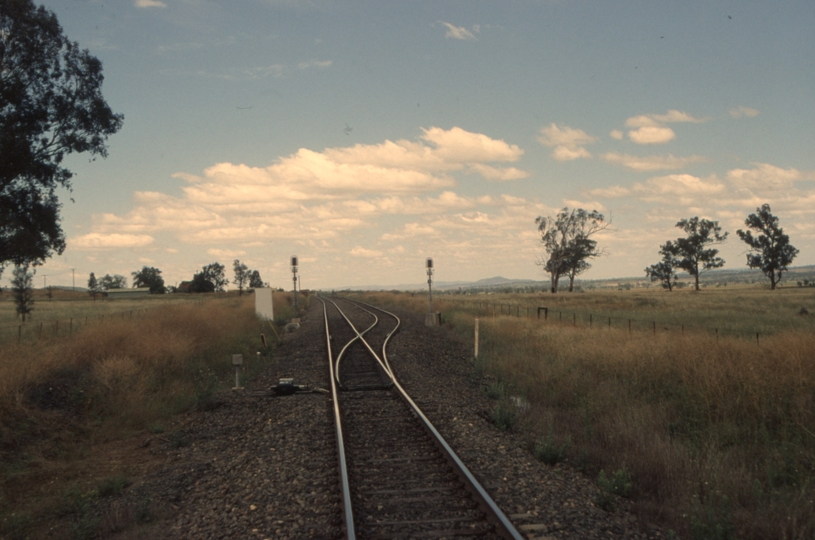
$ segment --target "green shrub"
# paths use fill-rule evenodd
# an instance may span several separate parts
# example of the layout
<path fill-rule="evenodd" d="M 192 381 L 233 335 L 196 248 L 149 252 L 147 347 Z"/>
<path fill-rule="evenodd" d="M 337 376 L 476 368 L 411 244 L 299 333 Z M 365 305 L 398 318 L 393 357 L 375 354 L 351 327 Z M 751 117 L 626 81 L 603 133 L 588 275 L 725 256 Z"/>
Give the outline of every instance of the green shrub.
<path fill-rule="evenodd" d="M 109 478 L 101 482 L 97 487 L 96 493 L 98 497 L 110 497 L 118 495 L 127 487 L 132 483 L 125 477 L 121 476 L 117 476 L 115 477 Z"/>
<path fill-rule="evenodd" d="M 507 393 L 507 389 L 506 384 L 500 379 L 492 382 L 484 388 L 484 392 L 490 399 L 497 400 L 505 397 Z"/>
<path fill-rule="evenodd" d="M 557 444 L 551 433 L 538 441 L 534 446 L 533 453 L 538 460 L 549 465 L 554 465 L 566 459 L 571 442 L 567 439 L 561 444 Z"/>
<path fill-rule="evenodd" d="M 727 496 L 717 497 L 709 497 L 703 503 L 697 495 L 694 499 L 694 509 L 691 518 L 691 539 L 696 540 L 730 540 L 735 538 L 735 528 L 732 521 L 729 502 Z"/>
<path fill-rule="evenodd" d="M 596 501 L 597 505 L 604 510 L 611 511 L 614 507 L 615 497 L 626 497 L 630 496 L 632 488 L 632 483 L 628 472 L 624 466 L 623 468 L 619 469 L 610 477 L 607 476 L 604 470 L 601 470 L 598 476 L 597 484 L 600 489 Z"/>
<path fill-rule="evenodd" d="M 519 420 L 519 416 L 514 405 L 508 399 L 502 399 L 497 403 L 492 412 L 491 417 L 494 424 L 500 429 L 504 431 L 511 431 L 515 426 Z"/>

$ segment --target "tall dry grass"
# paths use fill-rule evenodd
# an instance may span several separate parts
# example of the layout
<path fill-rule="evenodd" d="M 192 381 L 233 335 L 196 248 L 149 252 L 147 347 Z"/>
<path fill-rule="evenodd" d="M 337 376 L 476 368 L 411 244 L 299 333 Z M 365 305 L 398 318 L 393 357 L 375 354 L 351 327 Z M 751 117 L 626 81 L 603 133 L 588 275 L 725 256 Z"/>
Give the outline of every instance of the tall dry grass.
<path fill-rule="evenodd" d="M 197 304 L 170 304 L 133 318 L 114 319 L 89 327 L 70 337 L 33 343 L 5 342 L 0 349 L 0 424 L 3 430 L 3 450 L 11 450 L 28 440 L 32 423 L 46 422 L 48 418 L 70 414 L 72 418 L 93 418 L 95 422 L 105 426 L 106 437 L 111 430 L 140 429 L 160 419 L 197 405 L 205 405 L 222 381 L 228 381 L 232 370 L 229 354 L 241 352 L 254 356 L 261 327 L 253 312 L 251 296 Z M 19 429 L 21 425 L 29 426 L 23 432 Z"/>
<path fill-rule="evenodd" d="M 502 316 L 480 319 L 480 356 L 475 367 L 496 377 L 511 394 L 525 397 L 531 405 L 520 425 L 531 446 L 545 444 L 564 451 L 570 462 L 592 476 L 604 471 L 624 471 L 630 480 L 635 509 L 643 516 L 663 523 L 689 538 L 815 538 L 815 335 L 806 331 L 779 331 L 760 340 L 693 334 L 634 332 L 606 327 L 578 328 L 525 318 Z M 439 302 L 446 320 L 467 341 L 472 343 L 473 313 L 459 304 Z M 427 310 L 426 297 L 378 294 L 371 299 L 392 305 L 400 304 L 420 312 Z M 720 311 L 735 309 L 722 304 Z M 610 303 L 605 294 L 598 299 Z M 664 316 L 675 316 L 666 308 Z"/>

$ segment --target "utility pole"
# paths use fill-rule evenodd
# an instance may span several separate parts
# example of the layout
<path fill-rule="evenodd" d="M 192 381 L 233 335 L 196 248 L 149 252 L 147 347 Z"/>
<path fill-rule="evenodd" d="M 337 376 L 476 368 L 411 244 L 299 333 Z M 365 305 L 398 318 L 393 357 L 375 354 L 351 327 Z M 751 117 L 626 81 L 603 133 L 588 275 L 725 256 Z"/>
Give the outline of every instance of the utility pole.
<path fill-rule="evenodd" d="M 429 298 L 429 311 L 426 316 L 425 325 L 428 326 L 435 326 L 437 322 L 435 314 L 433 313 L 432 296 L 432 276 L 434 272 L 433 263 L 433 259 L 429 257 L 426 260 L 426 272 L 428 277 L 427 284 L 428 282 Z"/>

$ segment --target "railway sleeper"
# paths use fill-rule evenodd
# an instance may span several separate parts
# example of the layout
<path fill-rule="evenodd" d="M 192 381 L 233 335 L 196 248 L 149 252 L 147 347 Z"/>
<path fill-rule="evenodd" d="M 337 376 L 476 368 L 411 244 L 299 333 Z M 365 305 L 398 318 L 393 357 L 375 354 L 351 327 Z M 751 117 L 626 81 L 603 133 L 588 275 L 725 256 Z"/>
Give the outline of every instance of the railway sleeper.
<path fill-rule="evenodd" d="M 490 528 L 480 531 L 471 529 L 457 529 L 438 531 L 429 531 L 397 532 L 389 534 L 374 534 L 367 537 L 372 540 L 392 540 L 403 539 L 426 538 L 440 538 L 457 537 L 461 540 L 466 540 L 470 538 L 479 540 L 500 539 L 502 538 L 496 534 L 488 534 L 494 531 L 494 528 Z"/>
<path fill-rule="evenodd" d="M 479 508 L 476 502 L 468 498 L 463 494 L 464 498 L 454 502 L 448 497 L 436 496 L 438 497 L 400 497 L 389 499 L 380 499 L 373 503 L 376 505 L 375 510 L 368 511 L 371 513 L 385 513 L 389 514 L 406 511 L 407 509 L 415 507 L 417 503 L 426 506 L 430 505 L 440 514 L 451 512 L 458 512 L 464 510 L 476 510 Z"/>

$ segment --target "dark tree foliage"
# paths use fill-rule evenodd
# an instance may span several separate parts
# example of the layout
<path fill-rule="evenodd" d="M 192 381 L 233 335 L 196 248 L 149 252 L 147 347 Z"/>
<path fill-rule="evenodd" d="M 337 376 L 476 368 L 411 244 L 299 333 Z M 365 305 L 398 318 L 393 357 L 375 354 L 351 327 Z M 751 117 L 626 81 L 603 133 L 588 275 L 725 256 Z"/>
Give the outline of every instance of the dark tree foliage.
<path fill-rule="evenodd" d="M 95 300 L 97 296 L 102 290 L 100 283 L 92 271 L 89 275 L 88 284 L 87 282 L 88 291 L 92 298 Z"/>
<path fill-rule="evenodd" d="M 233 263 L 234 278 L 233 283 L 237 285 L 239 289 L 239 296 L 242 295 L 244 287 L 248 284 L 251 274 L 248 266 L 237 259 L 235 259 Z"/>
<path fill-rule="evenodd" d="M 188 290 L 191 293 L 210 293 L 215 292 L 215 285 L 211 281 L 207 279 L 203 272 L 199 272 L 194 275 L 193 279 L 190 284 Z"/>
<path fill-rule="evenodd" d="M 98 281 L 100 289 L 107 291 L 113 289 L 119 289 L 127 287 L 127 281 L 126 277 L 121 275 L 115 274 L 112 276 L 107 274 L 101 278 L 100 277 Z"/>
<path fill-rule="evenodd" d="M 559 279 L 564 275 L 569 276 L 570 282 L 569 292 L 573 291 L 574 277 L 590 268 L 589 259 L 602 255 L 603 251 L 597 249 L 597 242 L 591 237 L 608 228 L 610 224 L 603 215 L 595 210 L 589 212 L 583 209 L 570 210 L 564 207 L 556 217 L 537 217 L 536 221 L 545 253 L 537 263 L 550 275 L 552 293 L 557 292 Z"/>
<path fill-rule="evenodd" d="M 144 266 L 141 270 L 132 272 L 134 288 L 145 287 L 150 287 L 150 294 L 164 294 L 166 291 L 163 278 L 161 276 L 161 270 L 151 267 Z"/>
<path fill-rule="evenodd" d="M 646 276 L 650 277 L 651 282 L 660 281 L 662 287 L 672 291 L 677 282 L 677 276 L 673 258 L 671 254 L 663 249 L 659 252 L 663 255 L 663 260 L 645 269 Z"/>
<path fill-rule="evenodd" d="M 773 215 L 769 204 L 765 204 L 756 209 L 756 214 L 749 214 L 745 221 L 745 225 L 759 234 L 755 237 L 750 230 L 746 231 L 737 230 L 738 237 L 747 244 L 752 252 L 747 254 L 747 265 L 751 268 L 758 268 L 769 278 L 772 290 L 774 290 L 782 275 L 800 251 L 789 243 L 789 238 L 778 225 L 779 221 L 777 217 Z"/>
<path fill-rule="evenodd" d="M 224 265 L 215 262 L 203 267 L 201 271 L 195 274 L 189 289 L 190 292 L 200 293 L 217 292 L 224 292 L 225 287 L 228 283 L 225 273 L 225 269 Z"/>
<path fill-rule="evenodd" d="M 676 223 L 676 227 L 680 228 L 688 235 L 673 242 L 669 241 L 661 247 L 661 253 L 670 255 L 672 259 L 672 265 L 676 268 L 683 269 L 695 278 L 695 290 L 699 291 L 699 275 L 708 270 L 722 267 L 725 262 L 718 254 L 718 250 L 709 246 L 723 243 L 728 235 L 727 231 L 723 233 L 717 221 L 694 217 L 690 219 L 683 219 Z"/>
<path fill-rule="evenodd" d="M 253 270 L 249 278 L 249 288 L 254 289 L 259 288 L 263 288 L 264 284 L 258 270 Z"/>
<path fill-rule="evenodd" d="M 71 153 L 88 153 L 92 156 L 107 156 L 106 138 L 120 129 L 124 116 L 114 114 L 103 98 L 101 91 L 103 78 L 101 62 L 64 36 L 54 12 L 35 6 L 31 0 L 1 0 L 0 5 L 0 264 L 7 262 L 39 264 L 54 252 L 62 253 L 65 247 L 65 237 L 60 226 L 59 203 L 56 193 L 58 187 L 70 189 L 72 173 L 62 165 L 64 158 Z"/>
<path fill-rule="evenodd" d="M 13 271 L 12 286 L 12 293 L 16 308 L 17 314 L 21 316 L 23 324 L 26 320 L 26 316 L 34 310 L 33 280 L 36 270 L 30 268 L 29 264 L 27 264 L 16 265 Z"/>

